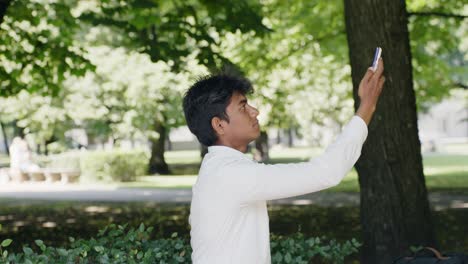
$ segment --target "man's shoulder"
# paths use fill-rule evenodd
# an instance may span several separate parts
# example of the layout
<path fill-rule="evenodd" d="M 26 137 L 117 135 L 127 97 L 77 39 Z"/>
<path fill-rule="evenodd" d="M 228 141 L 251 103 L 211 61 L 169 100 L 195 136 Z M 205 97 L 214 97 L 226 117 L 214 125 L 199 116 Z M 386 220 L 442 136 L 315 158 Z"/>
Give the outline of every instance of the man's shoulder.
<path fill-rule="evenodd" d="M 226 156 L 222 155 L 206 155 L 202 162 L 199 173 L 199 177 L 208 179 L 214 177 L 218 179 L 229 177 L 234 175 L 238 175 L 242 171 L 256 165 L 257 163 L 247 157 Z"/>
<path fill-rule="evenodd" d="M 213 154 L 209 153 L 207 154 L 206 154 L 202 161 L 201 167 L 202 166 L 212 166 L 216 167 L 221 166 L 228 166 L 244 164 L 255 164 L 255 161 L 254 161 L 246 156 L 230 155 L 225 155 L 213 153 Z"/>

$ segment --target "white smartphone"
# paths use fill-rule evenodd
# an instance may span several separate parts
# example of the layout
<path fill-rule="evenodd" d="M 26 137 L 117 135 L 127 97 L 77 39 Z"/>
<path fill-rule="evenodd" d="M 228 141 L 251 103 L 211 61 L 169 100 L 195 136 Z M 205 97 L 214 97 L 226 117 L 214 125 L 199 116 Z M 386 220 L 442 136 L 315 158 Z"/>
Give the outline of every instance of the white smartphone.
<path fill-rule="evenodd" d="M 376 70 L 378 65 L 378 61 L 381 56 L 382 48 L 378 47 L 377 47 L 375 51 L 373 62 L 371 68 L 375 73 Z"/>

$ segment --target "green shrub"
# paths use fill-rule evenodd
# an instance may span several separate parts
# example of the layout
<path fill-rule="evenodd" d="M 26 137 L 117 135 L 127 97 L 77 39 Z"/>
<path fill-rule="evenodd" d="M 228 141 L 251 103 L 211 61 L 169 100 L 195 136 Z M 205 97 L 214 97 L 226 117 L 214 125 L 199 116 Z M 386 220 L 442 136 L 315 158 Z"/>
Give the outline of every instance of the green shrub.
<path fill-rule="evenodd" d="M 102 181 L 109 182 L 118 181 L 116 182 L 125 181 L 134 181 L 137 176 L 145 175 L 147 171 L 149 158 L 147 152 L 140 150 L 125 151 L 121 150 L 114 150 L 110 151 L 102 151 L 82 152 L 80 165 L 81 169 L 81 180 L 90 182 Z"/>
<path fill-rule="evenodd" d="M 111 150 L 109 151 L 74 151 L 46 156 L 39 156 L 35 158 L 35 162 L 42 168 L 57 169 L 64 169 L 76 171 L 81 171 L 80 181 L 91 182 L 103 181 L 108 182 L 134 181 L 137 176 L 145 175 L 147 171 L 149 158 L 148 153 L 142 150 L 131 150 L 127 151 L 119 150 Z"/>
<path fill-rule="evenodd" d="M 82 152 L 76 151 L 72 151 L 74 152 L 66 152 L 59 154 L 49 155 L 48 157 L 48 161 L 46 165 L 47 168 L 56 169 L 61 169 L 80 170 L 80 160 Z"/>
<path fill-rule="evenodd" d="M 345 257 L 357 252 L 361 244 L 354 239 L 341 244 L 334 240 L 328 240 L 324 237 L 320 238 L 305 238 L 302 233 L 296 233 L 295 235 L 286 237 L 278 236 L 272 236 L 271 243 L 272 263 L 290 263 L 299 264 L 316 263 L 314 264 L 323 263 L 345 263 Z"/>
<path fill-rule="evenodd" d="M 8 252 L 6 248 L 13 242 L 9 239 L 3 240 L 0 246 L 0 263 L 130 263 L 190 263 L 192 250 L 188 241 L 178 237 L 175 232 L 171 238 L 151 240 L 150 238 L 152 227 L 147 228 L 142 224 L 136 229 L 112 224 L 97 233 L 97 237 L 86 240 L 70 238 L 70 247 L 48 247 L 40 240 L 35 240 L 35 244 L 39 250 L 35 251 L 28 246 L 24 246 L 22 252 Z M 317 238 L 306 238 L 300 233 L 290 237 L 272 236 L 271 246 L 272 256 L 272 263 L 317 263 L 315 257 L 319 256 L 327 263 L 344 263 L 345 257 L 357 251 L 361 244 L 354 240 L 340 244 L 333 240 L 329 241 Z"/>

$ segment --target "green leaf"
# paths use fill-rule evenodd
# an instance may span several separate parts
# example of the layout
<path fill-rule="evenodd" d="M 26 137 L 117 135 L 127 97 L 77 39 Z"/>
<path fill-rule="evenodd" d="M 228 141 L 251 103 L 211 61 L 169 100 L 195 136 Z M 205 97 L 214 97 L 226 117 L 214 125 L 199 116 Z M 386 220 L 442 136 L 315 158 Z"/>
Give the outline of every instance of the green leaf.
<path fill-rule="evenodd" d="M 2 241 L 1 246 L 3 247 L 7 247 L 12 243 L 12 239 L 6 239 Z"/>
<path fill-rule="evenodd" d="M 60 249 L 57 249 L 58 254 L 61 256 L 66 256 L 68 255 L 68 251 L 62 248 L 58 248 Z"/>
<path fill-rule="evenodd" d="M 43 241 L 41 240 L 35 240 L 35 244 L 40 247 L 44 245 Z"/>
<path fill-rule="evenodd" d="M 99 253 L 100 253 L 104 251 L 104 247 L 102 246 L 94 246 L 94 250 Z"/>
<path fill-rule="evenodd" d="M 30 255 L 33 254 L 33 250 L 31 248 L 27 247 L 23 247 L 23 251 L 26 255 Z"/>

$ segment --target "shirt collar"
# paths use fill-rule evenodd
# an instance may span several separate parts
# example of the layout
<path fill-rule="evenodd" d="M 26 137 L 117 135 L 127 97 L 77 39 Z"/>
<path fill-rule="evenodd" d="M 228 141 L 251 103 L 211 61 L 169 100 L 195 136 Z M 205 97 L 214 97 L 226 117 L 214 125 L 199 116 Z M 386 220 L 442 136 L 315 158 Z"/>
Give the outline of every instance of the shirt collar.
<path fill-rule="evenodd" d="M 208 149 L 208 153 L 217 155 L 230 156 L 236 156 L 246 158 L 248 157 L 243 153 L 242 152 L 230 147 L 220 145 L 216 145 L 214 146 L 209 146 Z"/>

